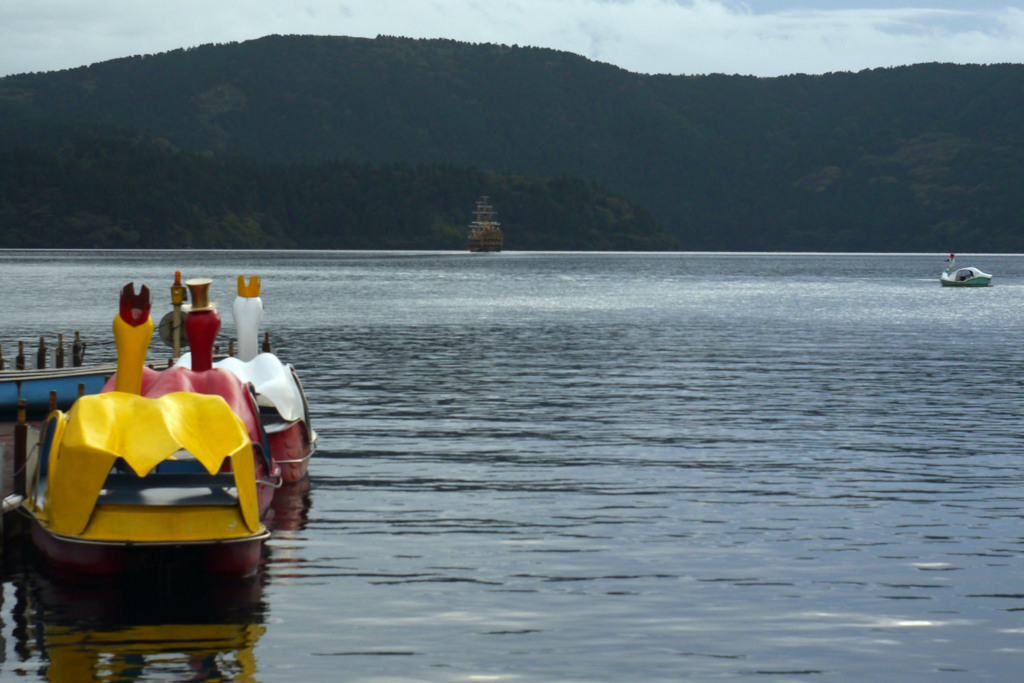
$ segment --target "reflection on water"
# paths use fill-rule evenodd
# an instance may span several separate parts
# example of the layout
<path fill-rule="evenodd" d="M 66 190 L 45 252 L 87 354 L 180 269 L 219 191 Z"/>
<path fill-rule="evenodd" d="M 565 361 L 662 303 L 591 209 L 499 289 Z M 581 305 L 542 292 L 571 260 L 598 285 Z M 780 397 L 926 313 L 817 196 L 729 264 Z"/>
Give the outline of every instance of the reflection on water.
<path fill-rule="evenodd" d="M 265 631 L 261 586 L 258 579 L 208 585 L 199 577 L 182 577 L 176 581 L 146 581 L 144 576 L 99 586 L 75 585 L 67 581 L 52 580 L 31 559 L 10 579 L 14 603 L 8 610 L 15 623 L 13 650 L 22 664 L 6 661 L 4 670 L 26 675 L 41 675 L 51 681 L 215 680 L 258 681 L 254 648 Z M 30 663 L 40 670 L 27 670 Z"/>
<path fill-rule="evenodd" d="M 273 532 L 300 531 L 304 529 L 308 521 L 309 513 L 312 502 L 311 489 L 311 483 L 308 476 L 298 481 L 284 484 L 276 490 L 269 510 L 264 519 L 265 524 Z"/>
<path fill-rule="evenodd" d="M 146 586 L 96 600 L 97 590 L 58 595 L 42 574 L 7 563 L 0 637 L 6 639 L 2 674 L 43 681 L 56 662 L 71 662 L 102 680 L 122 671 L 156 681 L 188 678 L 381 681 L 797 681 L 1016 681 L 1024 651 L 1022 573 L 1024 514 L 1024 380 L 1024 257 L 1009 255 L 971 260 L 998 277 L 995 288 L 960 292 L 937 284 L 945 255 L 515 254 L 500 255 L 356 253 L 239 254 L 173 252 L 110 257 L 62 254 L 57 261 L 82 288 L 81 305 L 66 312 L 65 297 L 53 290 L 35 307 L 21 292 L 45 289 L 52 256 L 0 255 L 4 274 L 20 283 L 0 304 L 1 334 L 26 337 L 63 316 L 92 340 L 109 335 L 112 298 L 129 278 L 158 291 L 174 269 L 215 278 L 214 300 L 227 301 L 237 273 L 261 274 L 267 326 L 282 357 L 297 365 L 321 440 L 306 484 L 281 490 L 272 510 L 273 533 L 254 595 L 161 599 Z M 179 603 L 209 606 L 193 614 Z"/>
<path fill-rule="evenodd" d="M 264 572 L 248 579 L 209 582 L 203 576 L 132 576 L 86 584 L 64 577 L 52 577 L 25 537 L 10 535 L 4 550 L 5 599 L 4 612 L 13 623 L 6 629 L 15 642 L 3 644 L 8 660 L 3 663 L 3 671 L 60 682 L 162 680 L 219 681 L 259 681 L 255 647 L 265 632 Z M 266 523 L 276 534 L 303 530 L 310 508 L 310 483 L 307 479 L 281 487 L 275 498 Z M 277 549 L 278 558 L 268 548 L 266 561 L 287 566 L 288 560 L 283 549 Z"/>
<path fill-rule="evenodd" d="M 151 679 L 156 675 L 196 681 L 255 681 L 257 669 L 253 649 L 264 628 L 261 624 L 172 624 L 128 627 L 109 632 L 84 630 L 76 626 L 47 626 L 42 638 L 50 661 L 46 674 L 49 681 L 126 681 Z"/>

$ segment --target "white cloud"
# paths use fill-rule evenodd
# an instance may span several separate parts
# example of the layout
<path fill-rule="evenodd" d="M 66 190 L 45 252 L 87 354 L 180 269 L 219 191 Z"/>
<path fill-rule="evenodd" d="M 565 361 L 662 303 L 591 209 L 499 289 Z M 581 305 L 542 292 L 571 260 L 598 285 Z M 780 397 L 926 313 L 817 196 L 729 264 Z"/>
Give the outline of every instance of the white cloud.
<path fill-rule="evenodd" d="M 969 3 L 917 0 L 939 9 L 899 6 L 899 0 L 889 2 L 889 9 L 876 7 L 881 2 L 782 0 L 510 0 L 307 0 L 289 4 L 274 0 L 151 0 L 128 4 L 113 0 L 83 3 L 78 0 L 0 0 L 0 74 L 68 68 L 124 56 L 153 53 L 203 44 L 246 40 L 274 33 L 372 37 L 381 34 L 548 47 L 572 52 L 638 72 L 696 74 L 718 72 L 769 76 L 800 72 L 819 73 L 934 61 L 966 63 L 1024 62 L 1024 10 L 980 0 L 961 10 L 947 7 Z"/>

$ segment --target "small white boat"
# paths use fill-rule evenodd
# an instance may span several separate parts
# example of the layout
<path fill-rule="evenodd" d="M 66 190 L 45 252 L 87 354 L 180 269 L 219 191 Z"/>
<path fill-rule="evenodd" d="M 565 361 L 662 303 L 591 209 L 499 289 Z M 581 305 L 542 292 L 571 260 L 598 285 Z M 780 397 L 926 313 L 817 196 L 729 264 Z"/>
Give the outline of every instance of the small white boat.
<path fill-rule="evenodd" d="M 947 268 L 940 274 L 940 281 L 943 286 L 968 287 L 985 287 L 991 285 L 992 275 L 984 272 L 977 268 L 971 267 L 955 268 L 955 254 L 951 253 L 947 261 Z"/>

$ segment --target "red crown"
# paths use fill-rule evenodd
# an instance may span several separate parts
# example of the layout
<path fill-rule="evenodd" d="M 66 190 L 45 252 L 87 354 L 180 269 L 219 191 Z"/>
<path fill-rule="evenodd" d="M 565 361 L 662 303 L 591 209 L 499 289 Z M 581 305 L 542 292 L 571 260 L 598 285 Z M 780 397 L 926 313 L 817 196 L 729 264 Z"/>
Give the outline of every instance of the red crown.
<path fill-rule="evenodd" d="M 137 295 L 134 291 L 134 282 L 126 284 L 122 291 L 120 297 L 120 317 L 131 326 L 136 327 L 144 323 L 149 319 L 151 306 L 150 294 L 148 289 L 144 284 Z"/>

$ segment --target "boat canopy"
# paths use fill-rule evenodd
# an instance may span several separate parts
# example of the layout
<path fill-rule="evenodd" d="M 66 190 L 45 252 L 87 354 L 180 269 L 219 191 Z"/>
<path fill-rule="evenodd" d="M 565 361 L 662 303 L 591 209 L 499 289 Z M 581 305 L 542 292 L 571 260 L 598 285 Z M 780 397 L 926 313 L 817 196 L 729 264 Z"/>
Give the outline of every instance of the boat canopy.
<path fill-rule="evenodd" d="M 284 364 L 276 355 L 269 353 L 261 353 L 248 362 L 234 357 L 228 357 L 214 362 L 216 368 L 229 371 L 243 383 L 251 383 L 254 387 L 260 404 L 275 408 L 283 420 L 293 422 L 307 418 L 302 391 L 290 365 Z M 184 353 L 175 365 L 191 369 L 191 353 Z"/>
<path fill-rule="evenodd" d="M 181 450 L 187 451 L 212 475 L 217 474 L 228 459 L 234 476 L 242 517 L 249 530 L 256 533 L 261 527 L 259 516 L 252 445 L 243 422 L 220 396 L 180 392 L 149 398 L 117 391 L 80 397 L 67 414 L 59 414 L 66 423 L 63 430 L 57 430 L 52 447 L 48 473 L 50 492 L 48 513 L 50 529 L 57 534 L 80 535 L 87 526 L 104 484 L 116 461 L 121 458 L 139 477 L 144 477 L 163 461 L 172 459 Z"/>
<path fill-rule="evenodd" d="M 956 281 L 964 281 L 976 277 L 988 277 L 988 275 L 973 267 L 960 268 L 954 273 L 953 278 Z"/>

